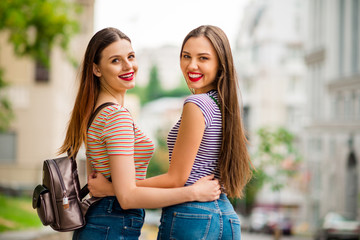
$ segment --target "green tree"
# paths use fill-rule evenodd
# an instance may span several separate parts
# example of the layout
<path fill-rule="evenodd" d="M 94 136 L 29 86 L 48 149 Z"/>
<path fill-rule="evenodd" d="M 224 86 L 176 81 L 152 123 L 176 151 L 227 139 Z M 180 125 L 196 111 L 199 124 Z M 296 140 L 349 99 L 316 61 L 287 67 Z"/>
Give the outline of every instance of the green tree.
<path fill-rule="evenodd" d="M 286 129 L 281 127 L 277 128 L 278 129 L 261 128 L 257 131 L 257 135 L 259 138 L 259 143 L 254 158 L 259 164 L 258 168 L 261 169 L 264 174 L 264 181 L 269 184 L 274 191 L 279 191 L 287 184 L 289 179 L 295 176 L 298 171 L 299 164 L 302 159 L 295 146 L 295 136 Z"/>
<path fill-rule="evenodd" d="M 154 154 L 150 162 L 147 172 L 147 178 L 163 174 L 167 172 L 169 165 L 169 158 L 166 139 L 166 131 L 159 129 L 156 134 L 156 138 L 157 146 L 156 146 Z"/>
<path fill-rule="evenodd" d="M 152 101 L 156 99 L 161 98 L 164 94 L 164 92 L 161 86 L 160 77 L 159 79 L 158 72 L 158 67 L 155 65 L 154 64 L 151 68 L 150 73 L 150 77 L 148 85 L 147 85 L 145 94 L 146 96 L 146 101 Z"/>
<path fill-rule="evenodd" d="M 0 133 L 3 132 L 5 132 L 9 127 L 10 123 L 14 118 L 14 113 L 12 109 L 11 104 L 7 97 L 2 93 L 1 89 L 4 89 L 8 84 L 4 81 L 3 76 L 3 71 L 4 70 L 0 69 Z"/>
<path fill-rule="evenodd" d="M 14 51 L 17 55 L 22 56 L 26 55 L 40 61 L 47 66 L 49 65 L 49 53 L 51 49 L 55 44 L 59 44 L 63 50 L 67 51 L 70 39 L 74 33 L 79 32 L 79 26 L 76 20 L 70 17 L 78 13 L 81 9 L 79 6 L 64 0 L 4 0 L 0 2 L 0 31 L 8 30 L 9 36 L 8 40 L 14 47 Z"/>
<path fill-rule="evenodd" d="M 264 183 L 269 184 L 272 190 L 278 194 L 280 198 L 280 190 L 284 188 L 299 171 L 299 164 L 302 159 L 295 146 L 295 136 L 286 129 L 281 127 L 276 129 L 266 128 L 260 128 L 257 132 L 257 136 L 259 141 L 256 152 L 253 158 L 256 162 L 261 163 L 257 167 L 261 172 L 261 177 L 257 179 L 256 187 L 258 191 Z M 280 239 L 281 235 L 280 229 L 275 226 L 274 237 L 276 239 Z"/>
<path fill-rule="evenodd" d="M 82 9 L 78 5 L 62 0 L 2 0 L 0 3 L 0 31 L 8 33 L 8 41 L 14 48 L 14 53 L 19 56 L 29 56 L 35 60 L 41 62 L 44 66 L 49 67 L 50 63 L 49 58 L 50 51 L 55 44 L 59 44 L 62 49 L 66 52 L 70 61 L 74 62 L 68 51 L 68 47 L 70 39 L 73 35 L 79 31 L 79 25 L 72 17 Z M 8 84 L 5 82 L 3 71 L 0 67 L 0 131 L 6 131 L 14 118 L 14 114 L 10 102 L 6 96 L 4 90 Z"/>
<path fill-rule="evenodd" d="M 186 96 L 192 93 L 190 91 L 183 76 L 182 75 L 179 83 L 177 87 L 171 90 L 165 92 L 165 96 L 174 97 L 181 97 Z"/>

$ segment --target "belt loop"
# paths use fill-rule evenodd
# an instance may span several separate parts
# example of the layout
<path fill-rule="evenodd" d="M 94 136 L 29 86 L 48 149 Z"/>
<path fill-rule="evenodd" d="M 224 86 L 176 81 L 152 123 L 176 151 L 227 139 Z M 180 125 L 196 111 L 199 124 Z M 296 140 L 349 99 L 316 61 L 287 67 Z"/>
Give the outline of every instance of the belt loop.
<path fill-rule="evenodd" d="M 108 207 L 107 212 L 110 213 L 112 212 L 113 204 L 115 199 L 114 198 L 110 198 L 109 200 L 109 204 Z"/>

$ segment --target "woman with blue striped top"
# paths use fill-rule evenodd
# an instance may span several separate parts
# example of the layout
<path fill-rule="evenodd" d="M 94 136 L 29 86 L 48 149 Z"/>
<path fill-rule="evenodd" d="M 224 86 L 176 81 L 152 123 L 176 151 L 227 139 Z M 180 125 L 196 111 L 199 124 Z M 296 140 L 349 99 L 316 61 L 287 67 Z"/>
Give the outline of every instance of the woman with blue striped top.
<path fill-rule="evenodd" d="M 159 230 L 158 239 L 240 239 L 240 221 L 227 197 L 242 197 L 242 190 L 251 177 L 251 168 L 252 164 L 247 150 L 246 139 L 240 115 L 238 83 L 229 42 L 224 32 L 218 27 L 206 25 L 192 30 L 185 38 L 181 47 L 180 66 L 188 87 L 194 93 L 185 100 L 181 118 L 171 130 L 167 140 L 169 150 L 170 166 L 167 173 L 137 182 L 138 186 L 153 186 L 166 188 L 184 186 L 190 186 L 202 177 L 213 173 L 222 185 L 222 193 L 219 199 L 208 202 L 188 202 L 163 208 Z M 107 194 L 111 194 L 111 184 L 107 184 Z M 103 184 L 102 180 L 97 180 Z"/>

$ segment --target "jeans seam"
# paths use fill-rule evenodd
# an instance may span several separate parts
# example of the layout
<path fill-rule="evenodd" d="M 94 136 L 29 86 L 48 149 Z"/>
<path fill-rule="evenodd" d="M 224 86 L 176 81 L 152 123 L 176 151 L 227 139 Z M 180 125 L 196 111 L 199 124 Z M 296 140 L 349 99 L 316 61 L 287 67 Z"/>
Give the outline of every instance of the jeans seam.
<path fill-rule="evenodd" d="M 109 204 L 107 210 L 108 213 L 111 213 L 112 211 L 114 200 L 115 199 L 109 199 Z"/>
<path fill-rule="evenodd" d="M 216 209 L 219 215 L 219 222 L 220 226 L 219 233 L 219 239 L 223 238 L 222 237 L 223 231 L 223 224 L 222 213 L 219 205 L 217 200 L 214 201 Z"/>
<path fill-rule="evenodd" d="M 234 224 L 239 224 L 239 226 L 241 226 L 239 221 L 237 220 L 229 219 L 232 232 L 232 239 L 235 240 L 236 240 L 235 237 L 235 231 L 234 226 L 235 228 Z"/>

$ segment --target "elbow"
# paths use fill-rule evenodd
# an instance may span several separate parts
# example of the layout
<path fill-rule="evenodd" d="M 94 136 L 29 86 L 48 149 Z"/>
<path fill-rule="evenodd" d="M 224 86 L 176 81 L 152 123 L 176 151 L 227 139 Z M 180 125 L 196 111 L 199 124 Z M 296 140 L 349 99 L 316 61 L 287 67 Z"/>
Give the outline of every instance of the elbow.
<path fill-rule="evenodd" d="M 136 205 L 136 201 L 133 200 L 135 200 L 134 197 L 136 195 L 134 191 L 133 190 L 135 189 L 126 189 L 128 190 L 115 192 L 116 197 L 119 203 L 121 208 L 124 210 L 132 209 L 135 208 L 139 208 L 139 206 L 133 206 Z"/>
<path fill-rule="evenodd" d="M 186 180 L 181 180 L 173 182 L 171 187 L 173 188 L 184 187 L 184 186 L 186 182 Z"/>
<path fill-rule="evenodd" d="M 130 197 L 122 196 L 117 196 L 117 199 L 119 203 L 121 208 L 124 210 L 126 210 L 134 208 L 135 207 L 131 206 L 131 204 L 133 201 L 132 202 Z"/>
<path fill-rule="evenodd" d="M 169 179 L 168 183 L 170 188 L 172 188 L 183 187 L 185 184 L 187 180 L 187 178 L 183 176 L 174 177 L 176 176 L 172 177 L 169 177 Z"/>

